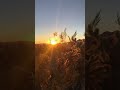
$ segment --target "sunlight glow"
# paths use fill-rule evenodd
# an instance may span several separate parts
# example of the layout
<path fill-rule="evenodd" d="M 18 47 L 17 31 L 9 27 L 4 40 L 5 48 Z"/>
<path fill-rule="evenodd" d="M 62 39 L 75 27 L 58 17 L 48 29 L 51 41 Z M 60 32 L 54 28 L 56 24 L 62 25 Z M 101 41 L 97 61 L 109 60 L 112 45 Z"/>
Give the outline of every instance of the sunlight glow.
<path fill-rule="evenodd" d="M 54 45 L 55 45 L 60 42 L 59 39 L 60 38 L 57 38 L 53 37 L 55 38 L 50 38 L 48 42 L 49 44 Z"/>
<path fill-rule="evenodd" d="M 58 43 L 54 40 L 51 40 L 51 44 L 54 45 Z"/>

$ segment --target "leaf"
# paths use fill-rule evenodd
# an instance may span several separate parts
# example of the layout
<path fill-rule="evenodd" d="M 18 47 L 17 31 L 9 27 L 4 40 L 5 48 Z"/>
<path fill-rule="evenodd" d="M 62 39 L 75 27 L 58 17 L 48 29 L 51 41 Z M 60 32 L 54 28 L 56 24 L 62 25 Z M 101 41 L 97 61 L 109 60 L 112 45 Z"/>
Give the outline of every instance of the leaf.
<path fill-rule="evenodd" d="M 68 37 L 70 42 L 71 42 L 71 39 L 69 35 Z"/>
<path fill-rule="evenodd" d="M 96 27 L 100 21 L 101 19 L 101 15 L 100 17 L 101 11 L 101 9 L 96 15 L 94 19 L 91 24 L 93 26 L 91 27 Z"/>
<path fill-rule="evenodd" d="M 72 37 L 73 42 L 74 41 L 77 34 L 77 32 L 75 32 Z"/>

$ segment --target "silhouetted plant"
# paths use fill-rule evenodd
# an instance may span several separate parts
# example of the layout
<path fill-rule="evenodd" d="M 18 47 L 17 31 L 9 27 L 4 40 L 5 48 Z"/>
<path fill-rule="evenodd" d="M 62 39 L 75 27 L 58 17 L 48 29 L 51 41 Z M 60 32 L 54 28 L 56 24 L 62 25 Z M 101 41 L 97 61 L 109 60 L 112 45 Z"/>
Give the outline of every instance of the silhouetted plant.
<path fill-rule="evenodd" d="M 61 42 L 65 42 L 67 34 L 66 32 L 66 28 L 65 27 L 64 32 L 61 32 L 60 37 L 59 35 Z"/>
<path fill-rule="evenodd" d="M 58 35 L 57 32 L 54 32 L 53 35 L 55 37 Z"/>
<path fill-rule="evenodd" d="M 101 9 L 96 15 L 92 22 L 89 24 L 88 25 L 87 30 L 86 28 L 85 36 L 98 36 L 99 32 L 99 29 L 95 26 L 97 26 L 101 19 L 101 14 L 100 16 L 101 12 Z"/>
<path fill-rule="evenodd" d="M 77 41 L 76 34 L 77 36 L 77 32 L 76 32 L 71 36 L 72 37 L 68 36 L 70 42 L 76 42 Z"/>
<path fill-rule="evenodd" d="M 120 39 L 118 39 L 120 36 L 120 31 L 115 31 L 108 34 L 104 36 L 104 33 L 102 34 L 99 33 L 99 29 L 97 26 L 101 19 L 100 15 L 101 11 L 99 11 L 96 15 L 92 22 L 90 23 L 86 29 L 85 36 L 86 34 L 86 38 L 82 40 L 77 40 L 76 38 L 77 32 L 74 33 L 72 37 L 68 36 L 70 42 L 74 42 L 76 43 L 81 42 L 78 44 L 70 44 L 72 43 L 64 44 L 66 43 L 59 44 L 54 47 L 54 51 L 49 45 L 43 47 L 49 47 L 47 48 L 41 49 L 37 47 L 35 48 L 40 49 L 38 50 L 37 51 L 36 58 L 37 62 L 36 71 L 36 78 L 39 88 L 38 90 L 40 89 L 43 90 L 103 90 L 104 86 L 104 83 L 108 82 L 107 83 L 110 88 L 111 84 L 109 84 L 109 80 L 111 76 L 111 61 L 112 61 L 110 57 L 111 57 L 110 50 L 107 51 L 106 47 L 102 44 L 105 43 L 105 42 L 109 44 L 106 44 L 107 47 L 113 44 L 112 48 L 114 48 L 113 42 L 114 40 L 116 45 L 119 41 L 120 43 Z M 67 36 L 66 29 L 60 35 L 61 42 L 65 42 L 66 36 Z M 120 25 L 120 18 L 118 14 L 117 19 L 117 24 Z M 106 40 L 108 41 L 109 39 L 110 37 L 110 42 L 106 42 Z M 56 36 L 56 33 L 54 33 L 54 36 Z M 44 51 L 38 51 L 41 50 L 43 50 Z"/>
<path fill-rule="evenodd" d="M 120 27 L 120 16 L 118 12 L 117 14 L 117 18 L 116 22 Z"/>
<path fill-rule="evenodd" d="M 44 90 L 76 90 L 83 89 L 84 87 L 84 55 L 83 50 L 84 52 L 84 47 L 80 45 L 84 45 L 83 44 L 79 44 L 79 46 L 76 46 L 76 44 L 63 44 L 65 43 L 56 45 L 56 47 L 52 48 L 48 48 L 48 50 L 44 50 L 44 54 L 42 51 L 38 52 L 36 52 L 40 54 L 36 54 L 36 80 L 38 88 Z M 61 33 L 61 37 L 60 37 L 64 42 L 67 35 L 66 30 L 65 28 L 64 32 Z M 74 40 L 76 41 L 74 38 L 76 37 L 77 33 L 75 32 L 71 38 L 72 38 L 72 43 Z M 36 49 L 40 49 L 37 45 Z M 40 51 L 38 50 L 37 50 L 35 51 Z M 42 48 L 41 45 L 40 47 Z M 48 52 L 45 52 L 46 51 Z"/>
<path fill-rule="evenodd" d="M 97 26 L 101 19 L 100 16 L 101 11 L 99 11 L 96 15 L 94 19 L 88 26 L 86 32 L 86 36 L 85 45 L 86 43 L 85 52 L 86 52 L 85 55 L 85 72 L 86 78 L 85 76 L 86 84 L 86 90 L 103 90 L 103 86 L 105 81 L 106 80 L 111 76 L 110 72 L 111 72 L 110 56 L 109 55 L 105 50 L 103 46 L 102 47 L 101 39 L 97 38 L 100 36 L 99 32 L 99 28 L 98 30 Z"/>

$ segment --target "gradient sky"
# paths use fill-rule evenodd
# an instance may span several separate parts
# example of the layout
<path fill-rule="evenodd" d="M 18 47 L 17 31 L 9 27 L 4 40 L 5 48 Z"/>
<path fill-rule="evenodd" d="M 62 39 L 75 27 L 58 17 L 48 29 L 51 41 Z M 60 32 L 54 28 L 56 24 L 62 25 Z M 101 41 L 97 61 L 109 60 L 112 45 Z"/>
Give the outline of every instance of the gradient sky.
<path fill-rule="evenodd" d="M 34 0 L 1 0 L 0 3 L 0 42 L 15 41 L 34 41 L 35 37 L 34 28 L 35 28 L 34 24 L 35 20 L 35 16 L 33 15 L 35 15 L 34 11 L 35 11 L 34 9 L 35 5 Z"/>
<path fill-rule="evenodd" d="M 90 22 L 94 17 L 97 12 L 101 9 L 102 9 L 102 11 L 101 15 L 102 19 L 99 25 L 102 29 L 101 28 L 101 32 L 106 31 L 104 30 L 112 31 L 117 29 L 117 25 L 115 23 L 116 16 L 116 12 L 119 12 L 120 14 L 120 0 L 1 0 L 0 5 L 0 13 L 1 11 L 0 18 L 0 42 L 3 41 L 34 41 L 35 36 L 37 40 L 42 42 L 46 42 L 53 32 L 59 32 L 59 33 L 64 30 L 65 26 L 67 29 L 67 34 L 71 36 L 77 29 L 78 34 L 78 38 L 79 37 L 83 36 L 85 28 L 84 25 Z"/>
<path fill-rule="evenodd" d="M 86 0 L 85 5 L 85 11 L 86 9 L 85 13 L 86 17 L 85 15 L 85 21 L 86 25 L 93 20 L 93 19 L 98 11 L 101 9 L 101 20 L 98 26 L 100 27 L 100 29 L 101 33 L 105 31 L 113 31 L 117 29 L 118 29 L 117 23 L 116 25 L 115 22 L 116 18 L 116 14 L 118 11 L 120 15 L 120 0 Z"/>
<path fill-rule="evenodd" d="M 36 1 L 35 4 L 35 37 L 37 42 L 46 42 L 49 38 L 50 37 L 52 36 L 52 33 L 56 32 L 60 33 L 60 32 L 64 31 L 65 28 L 67 28 L 67 32 L 70 36 L 76 31 L 78 32 L 78 36 L 76 37 L 82 38 L 84 37 L 85 27 L 85 0 L 34 0 Z"/>

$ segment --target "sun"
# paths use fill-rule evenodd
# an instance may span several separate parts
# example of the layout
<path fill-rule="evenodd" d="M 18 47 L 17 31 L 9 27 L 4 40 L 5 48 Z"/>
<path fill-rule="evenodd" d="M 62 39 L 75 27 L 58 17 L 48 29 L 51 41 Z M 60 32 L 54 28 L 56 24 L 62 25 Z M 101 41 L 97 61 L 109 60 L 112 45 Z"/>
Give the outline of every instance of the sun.
<path fill-rule="evenodd" d="M 57 44 L 57 41 L 53 39 L 54 40 L 52 40 L 49 42 L 53 45 Z"/>
<path fill-rule="evenodd" d="M 49 44 L 54 45 L 58 44 L 59 43 L 59 39 L 57 38 L 50 38 L 49 40 Z"/>

